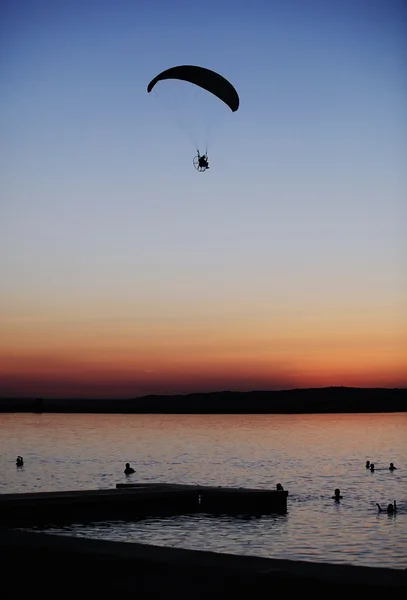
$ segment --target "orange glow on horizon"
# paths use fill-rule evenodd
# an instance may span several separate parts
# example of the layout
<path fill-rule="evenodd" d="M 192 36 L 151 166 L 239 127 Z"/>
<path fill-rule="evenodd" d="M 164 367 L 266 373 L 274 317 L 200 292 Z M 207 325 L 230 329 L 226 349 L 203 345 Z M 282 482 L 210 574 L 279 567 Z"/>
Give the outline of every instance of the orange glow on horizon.
<path fill-rule="evenodd" d="M 5 323 L 0 344 L 0 392 L 1 396 L 88 397 L 133 397 L 148 394 L 166 394 L 224 390 L 281 389 L 300 387 L 350 386 L 363 387 L 405 387 L 407 383 L 407 331 L 396 331 L 392 321 L 372 326 L 360 319 L 346 325 L 339 321 L 334 325 L 323 319 L 308 322 L 283 319 L 279 320 L 197 320 L 169 321 L 97 321 L 63 323 L 47 322 Z"/>

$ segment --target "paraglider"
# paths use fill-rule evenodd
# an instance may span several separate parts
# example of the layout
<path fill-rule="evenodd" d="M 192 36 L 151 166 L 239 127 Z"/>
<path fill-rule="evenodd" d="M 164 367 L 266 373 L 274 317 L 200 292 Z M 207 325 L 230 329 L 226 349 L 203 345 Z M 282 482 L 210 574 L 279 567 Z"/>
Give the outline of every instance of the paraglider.
<path fill-rule="evenodd" d="M 208 157 L 206 153 L 202 155 L 200 155 L 199 149 L 197 152 L 198 152 L 197 156 L 194 157 L 193 162 L 193 163 L 195 167 L 199 172 L 203 172 L 207 169 L 209 169 Z"/>
<path fill-rule="evenodd" d="M 147 92 L 150 93 L 159 82 L 163 82 L 167 80 L 177 80 L 186 82 L 204 90 L 218 99 L 228 108 L 233 112 L 237 111 L 239 107 L 240 101 L 237 91 L 231 83 L 221 75 L 209 69 L 203 67 L 190 65 L 181 65 L 167 69 L 163 71 L 150 81 L 147 87 Z M 199 172 L 203 172 L 209 169 L 208 155 L 206 146 L 205 152 L 201 153 L 198 147 L 197 154 L 193 160 L 193 165 Z"/>

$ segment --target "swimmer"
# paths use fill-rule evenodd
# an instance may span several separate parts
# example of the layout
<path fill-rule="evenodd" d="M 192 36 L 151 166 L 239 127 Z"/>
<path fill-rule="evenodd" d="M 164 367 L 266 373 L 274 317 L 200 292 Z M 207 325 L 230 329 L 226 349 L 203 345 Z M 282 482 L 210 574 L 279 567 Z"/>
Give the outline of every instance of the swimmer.
<path fill-rule="evenodd" d="M 397 470 L 397 467 L 395 467 L 393 462 L 391 462 L 389 468 L 390 472 L 391 471 Z"/>
<path fill-rule="evenodd" d="M 276 488 L 277 491 L 284 491 L 284 489 L 282 485 L 280 484 L 282 483 L 277 483 Z"/>
<path fill-rule="evenodd" d="M 333 499 L 338 502 L 339 502 L 340 499 L 343 499 L 343 497 L 344 496 L 340 495 L 340 489 L 338 488 L 336 488 L 334 492 L 334 496 L 332 496 L 332 500 Z"/>
<path fill-rule="evenodd" d="M 18 456 L 16 460 L 16 466 L 19 467 L 23 467 L 24 463 L 23 457 L 19 456 Z"/>
<path fill-rule="evenodd" d="M 128 475 L 135 473 L 135 471 L 132 467 L 131 468 L 129 463 L 126 463 L 125 467 L 126 467 L 124 471 L 125 474 Z"/>
<path fill-rule="evenodd" d="M 370 462 L 371 461 L 367 460 L 365 465 L 366 469 L 369 469 L 370 467 Z"/>
<path fill-rule="evenodd" d="M 394 503 L 395 504 L 389 503 L 386 510 L 386 512 L 389 514 L 395 514 L 397 509 L 396 502 L 395 500 Z M 383 510 L 377 502 L 376 505 L 378 508 L 379 512 L 385 512 L 384 509 Z"/>

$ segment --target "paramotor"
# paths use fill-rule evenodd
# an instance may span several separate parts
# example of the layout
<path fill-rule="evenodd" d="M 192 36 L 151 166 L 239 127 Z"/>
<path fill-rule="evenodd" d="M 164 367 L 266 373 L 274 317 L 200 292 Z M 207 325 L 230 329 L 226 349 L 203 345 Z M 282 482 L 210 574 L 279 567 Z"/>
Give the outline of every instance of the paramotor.
<path fill-rule="evenodd" d="M 177 80 L 189 83 L 207 92 L 218 99 L 233 112 L 237 111 L 239 107 L 240 101 L 237 91 L 231 83 L 221 75 L 209 69 L 203 67 L 191 65 L 181 65 L 172 67 L 163 71 L 151 80 L 147 87 L 147 92 L 150 93 L 159 82 L 163 82 L 169 80 Z M 205 152 L 201 154 L 198 148 L 193 164 L 198 171 L 203 172 L 209 168 L 207 152 L 209 142 L 205 141 Z M 200 139 L 199 143 L 203 142 Z"/>

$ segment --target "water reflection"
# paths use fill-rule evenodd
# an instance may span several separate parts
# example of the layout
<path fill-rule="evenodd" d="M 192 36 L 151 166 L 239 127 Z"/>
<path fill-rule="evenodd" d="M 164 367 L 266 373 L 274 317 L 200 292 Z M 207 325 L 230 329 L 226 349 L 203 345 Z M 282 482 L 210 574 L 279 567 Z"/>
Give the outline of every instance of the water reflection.
<path fill-rule="evenodd" d="M 269 517 L 246 520 L 213 519 L 193 516 L 104 527 L 100 524 L 91 529 L 99 535 L 106 534 L 133 541 L 257 554 L 267 556 L 406 567 L 407 511 L 406 495 L 407 483 L 407 414 L 361 415 L 174 415 L 0 415 L 0 492 L 109 488 L 126 481 L 192 483 L 274 489 L 279 481 L 289 493 L 287 517 L 273 519 Z M 384 506 L 397 499 L 397 515 L 378 514 L 376 502 Z M 134 467 L 135 473 L 126 477 L 122 469 L 127 461 Z M 340 488 L 343 499 L 337 504 L 332 499 L 333 491 Z M 17 454 L 24 457 L 24 468 L 18 469 L 15 464 Z M 374 473 L 364 467 L 367 460 L 375 465 Z M 390 461 L 398 470 L 389 470 Z M 76 529 L 77 536 L 84 532 Z"/>
<path fill-rule="evenodd" d="M 388 528 L 377 525 L 366 529 L 362 536 L 355 536 L 352 530 L 353 524 L 338 513 L 333 520 L 329 532 L 319 526 L 318 515 L 310 515 L 304 520 L 304 515 L 280 515 L 256 517 L 197 514 L 163 518 L 154 518 L 130 522 L 115 521 L 89 524 L 85 526 L 77 525 L 51 529 L 52 533 L 97 539 L 142 543 L 173 547 L 234 553 L 235 554 L 340 563 L 346 562 L 354 564 L 374 566 L 387 566 L 395 568 L 405 568 L 406 560 L 405 547 L 394 548 Z"/>

